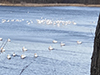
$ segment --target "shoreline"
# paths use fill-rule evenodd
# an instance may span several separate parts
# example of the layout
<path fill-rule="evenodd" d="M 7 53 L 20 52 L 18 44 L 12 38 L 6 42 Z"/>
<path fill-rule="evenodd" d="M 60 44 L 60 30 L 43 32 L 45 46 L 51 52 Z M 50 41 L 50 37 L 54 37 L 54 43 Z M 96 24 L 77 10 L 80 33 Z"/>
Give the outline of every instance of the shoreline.
<path fill-rule="evenodd" d="M 100 7 L 100 4 L 78 4 L 64 3 L 46 3 L 48 4 L 40 3 L 20 3 L 16 4 L 8 3 L 0 3 L 0 6 L 21 6 L 25 7 L 23 6 L 28 7 L 46 7 L 47 5 L 47 7 L 60 6 L 74 6 L 87 7 Z"/>

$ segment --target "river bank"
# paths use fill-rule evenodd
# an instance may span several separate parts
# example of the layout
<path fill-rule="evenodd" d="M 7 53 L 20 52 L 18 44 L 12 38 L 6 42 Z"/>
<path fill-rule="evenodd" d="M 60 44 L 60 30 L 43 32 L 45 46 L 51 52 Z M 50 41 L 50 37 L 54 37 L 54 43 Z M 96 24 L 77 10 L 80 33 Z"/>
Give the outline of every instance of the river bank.
<path fill-rule="evenodd" d="M 95 4 L 97 5 L 93 4 L 73 4 L 61 3 L 55 3 L 43 4 L 31 3 L 21 3 L 17 4 L 7 3 L 0 3 L 0 6 L 24 6 L 33 7 L 37 7 L 50 6 L 80 6 L 93 7 L 100 7 L 100 4 Z"/>

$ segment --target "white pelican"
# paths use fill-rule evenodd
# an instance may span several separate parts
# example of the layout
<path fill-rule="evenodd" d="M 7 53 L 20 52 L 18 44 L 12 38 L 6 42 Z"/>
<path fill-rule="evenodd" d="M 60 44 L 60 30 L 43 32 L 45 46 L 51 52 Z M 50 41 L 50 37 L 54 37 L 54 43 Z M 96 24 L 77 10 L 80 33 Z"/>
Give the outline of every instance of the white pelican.
<path fill-rule="evenodd" d="M 22 49 L 23 52 L 28 50 L 24 47 Z"/>
<path fill-rule="evenodd" d="M 10 42 L 12 40 L 9 39 L 6 41 Z"/>
<path fill-rule="evenodd" d="M 16 22 L 19 22 L 19 19 L 16 19 Z"/>
<path fill-rule="evenodd" d="M 7 22 L 10 22 L 10 20 L 7 20 Z"/>
<path fill-rule="evenodd" d="M 57 26 L 60 27 L 60 23 L 58 23 Z"/>
<path fill-rule="evenodd" d="M 23 59 L 27 57 L 25 55 L 21 55 L 22 60 Z"/>
<path fill-rule="evenodd" d="M 61 48 L 63 46 L 65 46 L 65 44 L 61 42 L 60 46 L 61 44 Z"/>
<path fill-rule="evenodd" d="M 31 22 L 26 23 L 29 25 L 30 23 Z"/>
<path fill-rule="evenodd" d="M 75 21 L 73 24 L 76 25 Z"/>
<path fill-rule="evenodd" d="M 0 38 L 0 42 L 1 41 L 4 39 Z"/>
<path fill-rule="evenodd" d="M 51 41 L 54 43 L 57 43 L 57 41 L 55 40 Z"/>
<path fill-rule="evenodd" d="M 55 49 L 54 48 L 53 49 L 50 45 L 48 49 L 51 50 Z"/>
<path fill-rule="evenodd" d="M 82 42 L 81 41 L 77 41 L 77 44 L 82 44 Z"/>
<path fill-rule="evenodd" d="M 2 23 L 5 23 L 7 21 L 3 19 L 2 18 Z"/>
<path fill-rule="evenodd" d="M 39 56 L 35 53 L 34 56 L 36 58 Z"/>
<path fill-rule="evenodd" d="M 5 48 L 4 50 L 2 46 L 1 48 L 1 53 L 5 52 Z"/>
<path fill-rule="evenodd" d="M 21 20 L 24 21 L 24 19 Z"/>
<path fill-rule="evenodd" d="M 11 56 L 9 55 L 6 56 L 8 57 L 6 58 L 11 59 Z"/>
<path fill-rule="evenodd" d="M 14 20 L 15 19 L 10 20 L 13 22 Z"/>
<path fill-rule="evenodd" d="M 1 49 L 2 51 L 3 47 L 1 47 Z"/>
<path fill-rule="evenodd" d="M 5 49 L 1 49 L 1 53 L 5 52 Z"/>
<path fill-rule="evenodd" d="M 16 55 L 14 52 L 13 54 L 14 58 Z"/>

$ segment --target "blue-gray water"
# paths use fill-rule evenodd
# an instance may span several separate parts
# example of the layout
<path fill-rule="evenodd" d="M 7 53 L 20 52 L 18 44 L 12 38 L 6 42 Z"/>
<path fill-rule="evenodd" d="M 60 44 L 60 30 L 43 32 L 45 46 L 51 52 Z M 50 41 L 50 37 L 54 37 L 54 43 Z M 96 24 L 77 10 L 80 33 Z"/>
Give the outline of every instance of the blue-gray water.
<path fill-rule="evenodd" d="M 5 47 L 5 52 L 1 54 L 0 55 L 0 75 L 19 75 L 22 69 L 31 62 L 33 62 L 23 71 L 22 75 L 90 75 L 90 66 L 92 53 L 93 49 L 93 45 L 95 29 L 97 24 L 99 14 L 100 10 L 99 11 L 100 7 L 73 7 L 69 6 L 63 7 L 14 7 L 0 6 L 0 37 L 3 38 L 3 41 L 0 41 L 0 45 L 4 42 L 9 38 L 11 39 L 11 42 L 8 42 Z M 20 58 L 21 54 L 25 54 L 27 58 L 23 59 Z M 22 52 L 22 47 L 24 47 L 28 49 L 28 51 L 24 52 Z M 53 46 L 54 50 L 50 51 L 48 49 L 49 46 Z M 7 58 L 7 54 L 11 55 L 11 59 L 9 61 Z M 34 58 L 34 53 L 37 53 L 39 57 L 38 58 Z M 61 47 L 60 44 L 61 42 L 65 43 L 65 46 Z M 58 41 L 56 44 L 52 43 L 53 39 Z M 18 56 L 14 57 L 12 55 L 14 51 L 17 55 Z M 83 43 L 81 44 L 77 44 L 76 40 L 77 41 L 81 41 Z M 42 23 L 38 23 L 38 21 L 42 21 Z M 70 23 L 71 24 L 66 24 L 66 23 Z"/>

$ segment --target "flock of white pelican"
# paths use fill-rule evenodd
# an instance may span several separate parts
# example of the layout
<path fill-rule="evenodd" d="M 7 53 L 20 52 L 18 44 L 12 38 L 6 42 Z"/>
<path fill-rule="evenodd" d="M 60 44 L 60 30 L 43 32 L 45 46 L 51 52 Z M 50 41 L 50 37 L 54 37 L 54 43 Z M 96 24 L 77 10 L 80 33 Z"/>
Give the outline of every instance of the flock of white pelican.
<path fill-rule="evenodd" d="M 7 43 L 8 42 L 12 41 L 9 39 L 8 38 L 6 42 L 2 42 L 1 49 L 0 48 L 1 53 L 5 52 L 4 46 L 5 47 Z M 8 54 L 7 57 L 7 59 L 11 59 L 12 55 L 14 58 L 17 54 L 15 52 L 11 55 Z M 26 55 L 23 54 L 19 57 L 22 59 L 26 58 Z M 27 51 L 27 48 L 23 47 L 22 46 L 22 51 L 25 52 Z M 54 50 L 54 48 L 50 46 L 49 45 L 48 50 L 52 51 L 50 50 Z M 60 45 L 61 47 L 66 45 L 64 44 L 66 43 L 62 43 L 61 41 Z M 37 53 L 34 53 L 34 57 L 37 58 L 38 57 Z M 53 40 L 52 43 L 57 43 L 58 41 L 57 40 Z M 77 41 L 77 44 L 82 44 L 82 42 L 81 41 Z M 4 39 L 0 38 L 0 42 L 1 41 Z"/>
<path fill-rule="evenodd" d="M 66 45 L 64 44 L 66 43 L 62 43 L 61 41 L 60 45 L 61 47 Z M 54 50 L 54 48 L 50 46 L 49 47 L 48 49 L 50 50 Z M 51 42 L 56 43 L 59 41 L 54 40 Z"/>
<path fill-rule="evenodd" d="M 8 42 L 12 41 L 9 39 L 8 38 L 6 42 L 2 42 L 2 44 L 0 50 L 1 53 L 5 52 L 4 46 L 5 47 L 7 43 Z M 17 54 L 15 52 L 11 55 L 8 54 L 7 57 L 7 59 L 11 59 L 12 55 L 14 58 Z M 26 58 L 26 55 L 22 54 L 20 57 L 23 59 Z M 22 47 L 22 51 L 24 52 L 28 50 L 24 47 Z M 36 59 L 38 57 L 37 53 L 35 53 L 34 56 Z M 0 42 L 1 41 L 4 39 L 0 38 Z"/>
<path fill-rule="evenodd" d="M 49 19 L 41 19 L 43 18 L 39 19 L 36 20 L 38 24 L 42 24 L 53 25 L 57 25 L 59 27 L 61 25 L 67 25 L 71 24 L 75 25 L 77 24 L 73 21 L 68 21 L 58 20 L 54 21 Z M 2 19 L 2 23 L 13 22 L 20 22 L 25 21 L 24 19 L 18 20 L 20 19 L 14 19 L 10 20 L 6 19 Z M 10 39 L 8 39 L 5 43 L 3 42 L 1 46 L 1 50 L 0 48 L 2 54 L 4 51 L 5 53 L 5 49 L 4 48 L 8 41 L 9 43 L 10 41 Z M 28 25 L 33 23 L 33 21 L 31 20 L 29 21 L 27 21 L 26 22 Z M 23 47 L 22 46 L 22 50 L 23 52 L 27 51 L 27 48 Z M 26 55 L 21 54 L 23 55 L 19 56 L 23 59 L 26 58 Z M 48 49 L 50 50 L 50 51 L 55 49 L 52 47 L 50 45 Z M 61 47 L 66 45 L 64 44 L 66 43 L 62 43 L 61 41 L 60 45 Z M 11 55 L 8 54 L 7 57 L 9 59 L 11 59 Z M 77 41 L 77 44 L 82 44 L 82 42 L 81 41 Z M 14 58 L 16 55 L 15 51 L 12 55 Z M 35 58 L 38 57 L 37 53 L 35 53 L 34 56 Z M 51 41 L 54 43 L 55 43 L 59 42 L 56 40 Z M 4 39 L 0 38 L 0 42 L 1 41 Z"/>
<path fill-rule="evenodd" d="M 55 20 L 45 19 L 38 19 L 36 20 L 38 24 L 42 24 L 51 25 L 57 25 L 59 27 L 62 25 L 70 25 L 71 24 L 76 25 L 76 22 L 72 21 L 68 21 L 58 20 L 53 21 Z"/>
<path fill-rule="evenodd" d="M 60 45 L 61 47 L 66 45 L 64 44 L 66 43 L 62 43 L 61 41 Z M 48 49 L 50 50 L 54 50 L 54 48 L 50 46 L 49 47 Z M 81 41 L 77 41 L 76 40 L 77 44 L 82 44 L 82 42 Z M 54 40 L 51 42 L 56 43 L 59 41 Z"/>
<path fill-rule="evenodd" d="M 68 20 L 67 21 L 60 19 L 61 20 L 56 20 L 43 18 L 41 16 L 41 19 L 32 20 L 18 19 L 1 19 L 1 23 L 5 23 L 14 22 L 20 22 L 18 23 L 23 22 L 24 22 L 28 25 L 35 23 L 37 23 L 41 25 L 50 25 L 59 27 L 62 26 L 70 25 L 74 25 L 78 24 L 74 21 Z M 91 23 L 95 23 L 94 20 L 93 22 L 89 22 Z"/>
<path fill-rule="evenodd" d="M 6 19 L 2 19 L 1 23 L 2 21 L 2 23 L 11 22 L 20 22 L 24 21 L 24 19 L 18 20 L 20 19 L 10 19 L 12 20 Z"/>
<path fill-rule="evenodd" d="M 42 18 L 40 19 L 32 20 L 18 19 L 2 19 L 1 22 L 2 23 L 17 22 L 24 22 L 28 25 L 33 24 L 35 21 L 39 24 L 54 25 L 55 25 L 59 27 L 62 25 L 64 26 L 65 25 L 70 25 L 71 24 L 76 25 L 76 22 L 68 20 L 68 21 L 59 20 L 55 20 L 45 19 L 47 18 L 43 19 Z"/>
<path fill-rule="evenodd" d="M 25 23 L 29 25 L 32 24 L 33 24 L 33 20 L 29 20 L 28 22 L 28 20 L 20 19 L 10 19 L 12 20 L 8 19 L 3 19 L 2 18 L 1 23 L 5 23 L 14 22 L 20 22 L 18 23 L 25 21 L 23 22 L 27 22 Z"/>

